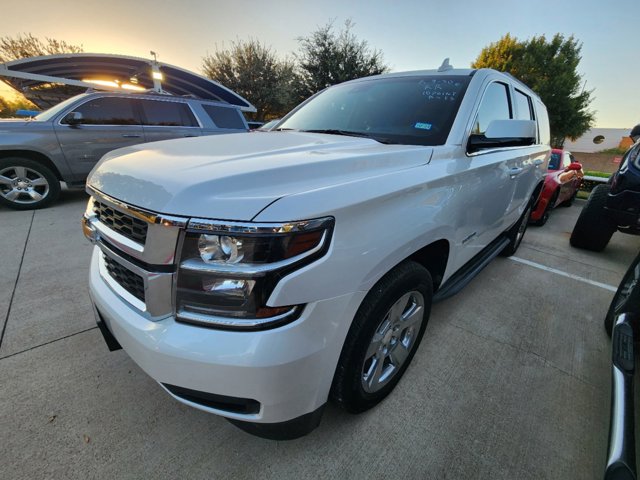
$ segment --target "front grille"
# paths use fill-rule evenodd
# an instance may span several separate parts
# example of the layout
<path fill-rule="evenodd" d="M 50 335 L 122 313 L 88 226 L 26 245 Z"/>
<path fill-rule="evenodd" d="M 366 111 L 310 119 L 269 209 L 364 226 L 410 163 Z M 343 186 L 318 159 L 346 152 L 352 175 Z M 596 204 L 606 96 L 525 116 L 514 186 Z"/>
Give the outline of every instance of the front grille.
<path fill-rule="evenodd" d="M 145 303 L 145 295 L 144 282 L 143 278 L 124 267 L 107 255 L 103 254 L 106 269 L 111 277 L 128 292 L 141 301 Z"/>
<path fill-rule="evenodd" d="M 121 212 L 101 202 L 94 200 L 94 211 L 99 220 L 106 225 L 124 236 L 134 241 L 144 245 L 146 240 L 148 226 L 147 222 Z"/>

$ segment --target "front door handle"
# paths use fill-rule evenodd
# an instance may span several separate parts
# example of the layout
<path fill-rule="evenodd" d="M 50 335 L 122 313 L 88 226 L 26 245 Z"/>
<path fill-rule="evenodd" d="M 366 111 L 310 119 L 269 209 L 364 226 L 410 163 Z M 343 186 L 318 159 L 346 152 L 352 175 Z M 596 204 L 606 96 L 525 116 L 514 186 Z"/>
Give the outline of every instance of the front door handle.
<path fill-rule="evenodd" d="M 122 137 L 127 138 L 139 138 L 142 136 L 139 134 L 122 134 Z"/>
<path fill-rule="evenodd" d="M 186 138 L 190 138 L 195 137 L 198 135 L 194 135 L 186 134 L 183 136 Z"/>
<path fill-rule="evenodd" d="M 545 162 L 541 159 L 538 159 L 534 160 L 534 165 L 537 166 L 538 166 L 544 163 Z"/>
<path fill-rule="evenodd" d="M 512 177 L 514 177 L 520 174 L 524 171 L 524 168 L 518 167 L 514 167 L 510 169 L 509 170 L 509 175 Z"/>

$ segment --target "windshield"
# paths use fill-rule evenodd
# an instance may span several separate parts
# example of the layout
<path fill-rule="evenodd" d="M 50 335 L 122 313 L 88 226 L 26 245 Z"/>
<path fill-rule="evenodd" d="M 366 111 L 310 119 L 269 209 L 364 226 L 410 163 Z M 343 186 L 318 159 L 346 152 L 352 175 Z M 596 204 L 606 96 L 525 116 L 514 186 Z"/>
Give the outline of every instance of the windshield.
<path fill-rule="evenodd" d="M 85 94 L 75 96 L 64 101 L 41 113 L 34 117 L 34 120 L 39 121 L 49 121 L 60 113 L 73 103 L 77 101 L 81 97 L 85 96 Z"/>
<path fill-rule="evenodd" d="M 561 154 L 556 152 L 552 152 L 551 155 L 548 165 L 548 170 L 558 170 L 560 167 L 561 158 Z"/>
<path fill-rule="evenodd" d="M 366 136 L 385 143 L 394 143 L 414 145 L 440 145 L 445 143 L 462 99 L 470 80 L 470 76 L 453 76 L 433 75 L 427 76 L 384 78 L 375 78 L 332 87 L 324 91 L 304 104 L 282 123 L 278 126 L 278 130 L 322 131 L 343 135 Z"/>

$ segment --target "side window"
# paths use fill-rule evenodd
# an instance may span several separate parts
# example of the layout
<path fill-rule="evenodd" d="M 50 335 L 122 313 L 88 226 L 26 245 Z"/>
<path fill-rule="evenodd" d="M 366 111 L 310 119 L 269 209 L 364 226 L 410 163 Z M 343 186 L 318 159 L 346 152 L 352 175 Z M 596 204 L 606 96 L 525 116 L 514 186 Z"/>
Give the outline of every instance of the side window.
<path fill-rule="evenodd" d="M 496 120 L 508 119 L 512 118 L 507 84 L 495 82 L 490 84 L 486 90 L 477 114 L 476 121 L 472 130 L 472 134 L 484 134 L 490 122 Z"/>
<path fill-rule="evenodd" d="M 545 106 L 540 101 L 536 100 L 536 109 L 538 122 L 539 134 L 539 144 L 550 145 L 550 132 L 549 121 L 547 111 Z"/>
<path fill-rule="evenodd" d="M 212 105 L 203 105 L 204 109 L 216 126 L 223 129 L 244 129 L 246 128 L 240 112 L 238 109 L 229 107 L 223 107 Z"/>
<path fill-rule="evenodd" d="M 194 127 L 198 126 L 197 122 L 189 107 L 185 103 L 169 101 L 145 100 L 141 101 L 144 117 L 144 125 L 157 126 L 175 126 Z"/>
<path fill-rule="evenodd" d="M 516 107 L 516 113 L 515 118 L 521 120 L 532 120 L 534 119 L 530 97 L 516 89 L 515 94 L 514 102 Z"/>
<path fill-rule="evenodd" d="M 103 125 L 139 125 L 140 123 L 134 111 L 133 105 L 130 99 L 119 97 L 102 97 L 93 99 L 74 109 L 74 111 L 81 113 L 83 118 L 81 124 Z"/>
<path fill-rule="evenodd" d="M 563 155 L 563 162 L 562 166 L 563 168 L 567 168 L 570 165 L 571 161 L 570 155 L 566 152 L 564 152 Z"/>

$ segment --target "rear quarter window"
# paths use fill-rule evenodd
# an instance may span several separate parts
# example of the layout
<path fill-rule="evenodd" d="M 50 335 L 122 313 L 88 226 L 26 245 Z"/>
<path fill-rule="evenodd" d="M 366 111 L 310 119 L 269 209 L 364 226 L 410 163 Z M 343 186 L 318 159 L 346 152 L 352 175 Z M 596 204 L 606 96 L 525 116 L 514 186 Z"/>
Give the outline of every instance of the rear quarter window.
<path fill-rule="evenodd" d="M 539 143 L 545 145 L 550 145 L 550 128 L 547 110 L 543 103 L 537 100 L 536 101 L 536 110 L 538 123 L 539 137 Z"/>
<path fill-rule="evenodd" d="M 148 100 L 142 100 L 141 102 L 144 115 L 144 124 L 150 126 L 173 126 L 194 127 L 198 126 L 197 122 L 189 107 L 185 104 L 180 102 Z"/>
<path fill-rule="evenodd" d="M 245 123 L 239 110 L 235 108 L 210 105 L 202 105 L 205 111 L 217 127 L 224 129 L 246 129 Z"/>

